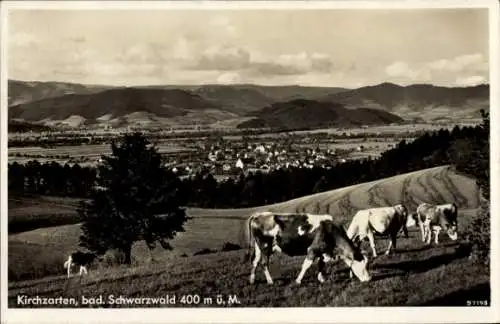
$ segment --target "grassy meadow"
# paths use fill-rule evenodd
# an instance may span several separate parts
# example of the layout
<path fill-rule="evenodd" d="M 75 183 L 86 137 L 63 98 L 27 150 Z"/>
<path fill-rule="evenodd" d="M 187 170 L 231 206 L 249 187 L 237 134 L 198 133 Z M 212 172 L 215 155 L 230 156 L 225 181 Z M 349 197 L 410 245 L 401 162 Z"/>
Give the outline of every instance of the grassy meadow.
<path fill-rule="evenodd" d="M 459 207 L 459 231 L 467 226 L 479 208 L 479 192 L 474 180 L 455 173 L 450 166 L 428 169 L 312 195 L 272 205 L 245 209 L 208 209 L 190 208 L 186 211 L 192 218 L 185 224 L 185 232 L 179 233 L 172 242 L 174 251 L 164 251 L 160 247 L 150 253 L 144 244 L 138 242 L 133 248 L 133 267 L 107 267 L 98 264 L 90 270 L 89 276 L 67 280 L 62 265 L 68 254 L 77 248 L 80 227 L 75 216 L 73 224 L 39 228 L 9 235 L 9 307 L 16 307 L 16 295 L 23 294 L 46 296 L 70 296 L 125 295 L 131 297 L 151 297 L 175 294 L 179 298 L 184 294 L 199 294 L 202 302 L 189 305 L 179 303 L 165 306 L 222 306 L 215 303 L 215 295 L 236 295 L 240 303 L 233 306 L 335 306 L 464 305 L 466 299 L 489 299 L 489 270 L 472 265 L 461 245 L 441 236 L 441 245 L 428 247 L 421 242 L 419 231 L 415 228 L 410 229 L 410 238 L 399 238 L 395 254 L 388 256 L 380 256 L 372 262 L 370 269 L 374 279 L 366 284 L 349 278 L 345 264 L 335 263 L 326 266 L 329 277 L 326 283 L 319 285 L 315 273 L 316 265 L 310 268 L 300 288 L 292 284 L 304 258 L 279 255 L 272 256 L 270 270 L 275 280 L 274 286 L 268 286 L 261 271 L 257 272 L 256 286 L 248 285 L 250 262 L 243 260 L 244 250 L 222 252 L 223 244 L 229 242 L 246 247 L 245 219 L 254 211 L 263 210 L 292 212 L 329 213 L 346 226 L 357 210 L 370 207 L 403 203 L 413 210 L 419 202 L 441 203 L 454 201 Z M 386 248 L 388 241 L 384 238 L 377 240 L 378 251 Z M 16 209 L 9 204 L 9 223 L 11 219 L 10 211 Z M 205 249 L 207 254 L 193 255 Z M 208 303 L 211 297 L 214 303 Z"/>

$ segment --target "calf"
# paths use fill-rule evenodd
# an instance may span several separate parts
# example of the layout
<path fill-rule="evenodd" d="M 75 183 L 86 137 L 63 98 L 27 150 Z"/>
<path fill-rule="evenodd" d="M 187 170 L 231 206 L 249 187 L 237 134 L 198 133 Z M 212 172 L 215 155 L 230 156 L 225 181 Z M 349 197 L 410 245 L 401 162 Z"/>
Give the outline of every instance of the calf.
<path fill-rule="evenodd" d="M 96 254 L 77 251 L 77 252 L 72 253 L 64 264 L 64 268 L 67 268 L 67 277 L 70 278 L 71 274 L 71 270 L 72 266 L 76 266 L 75 265 L 80 267 L 79 272 L 80 277 L 83 274 L 88 274 L 88 272 L 87 267 L 95 260 L 97 256 L 95 255 Z"/>
<path fill-rule="evenodd" d="M 441 230 L 444 230 L 453 241 L 458 240 L 457 223 L 457 219 L 458 209 L 455 203 L 448 204 L 436 205 L 426 203 L 422 203 L 418 207 L 415 213 L 410 216 L 420 228 L 423 242 L 430 245 L 433 232 L 435 235 L 435 244 L 439 243 L 438 237 Z"/>
<path fill-rule="evenodd" d="M 268 268 L 269 258 L 275 252 L 281 252 L 291 256 L 305 256 L 301 270 L 294 282 L 300 284 L 306 272 L 315 260 L 319 260 L 317 278 L 321 283 L 325 281 L 324 271 L 325 263 L 332 261 L 335 256 L 339 256 L 361 281 L 370 281 L 371 277 L 367 270 L 367 258 L 353 244 L 346 234 L 343 228 L 334 224 L 331 215 L 293 214 L 266 212 L 259 212 L 250 216 L 248 220 L 249 250 L 254 249 L 254 255 L 250 277 L 250 283 L 253 284 L 255 279 L 255 272 L 258 265 L 262 263 L 267 283 L 274 284 Z"/>
<path fill-rule="evenodd" d="M 401 229 L 408 238 L 408 232 L 406 226 L 408 215 L 407 209 L 402 204 L 390 207 L 384 207 L 372 208 L 358 211 L 353 218 L 347 232 L 348 237 L 352 240 L 360 243 L 363 239 L 368 238 L 373 252 L 373 257 L 377 257 L 377 254 L 374 239 L 374 235 L 390 235 L 390 241 L 385 254 L 390 254 L 392 247 L 396 248 L 396 243 L 397 235 Z"/>

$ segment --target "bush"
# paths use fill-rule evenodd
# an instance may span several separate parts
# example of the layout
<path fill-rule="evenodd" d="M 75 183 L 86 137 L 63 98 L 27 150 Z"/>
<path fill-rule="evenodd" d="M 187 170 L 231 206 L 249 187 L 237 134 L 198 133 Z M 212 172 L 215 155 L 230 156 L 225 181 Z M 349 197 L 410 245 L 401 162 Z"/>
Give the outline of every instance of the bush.
<path fill-rule="evenodd" d="M 124 258 L 123 253 L 118 252 L 120 251 L 110 249 L 110 250 L 105 253 L 102 258 L 104 258 L 103 259 L 102 263 L 108 266 L 112 266 L 121 264 L 122 263 Z"/>
<path fill-rule="evenodd" d="M 212 250 L 208 248 L 205 248 L 201 250 L 194 253 L 193 255 L 201 255 L 214 253 L 218 252 L 216 250 Z"/>
<path fill-rule="evenodd" d="M 477 216 L 466 229 L 464 234 L 466 242 L 470 247 L 472 251 L 470 257 L 474 262 L 482 263 L 489 266 L 490 260 L 490 237 L 491 233 L 490 226 L 490 215 L 489 204 L 488 202 L 484 202 L 477 214 Z"/>
<path fill-rule="evenodd" d="M 240 245 L 229 242 L 225 242 L 222 247 L 221 251 L 233 251 L 242 249 L 242 247 Z"/>

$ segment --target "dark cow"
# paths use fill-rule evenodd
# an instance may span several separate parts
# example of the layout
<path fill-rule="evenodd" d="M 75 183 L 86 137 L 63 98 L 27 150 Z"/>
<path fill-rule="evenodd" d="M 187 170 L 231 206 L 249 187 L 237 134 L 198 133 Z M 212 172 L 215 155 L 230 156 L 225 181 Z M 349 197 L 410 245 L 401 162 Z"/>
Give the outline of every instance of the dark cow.
<path fill-rule="evenodd" d="M 438 237 L 441 230 L 444 230 L 453 241 L 458 240 L 457 223 L 457 219 L 458 209 L 455 203 L 436 205 L 426 203 L 422 203 L 418 207 L 415 213 L 412 214 L 411 217 L 416 225 L 420 227 L 423 242 L 430 245 L 433 231 L 435 235 L 435 244 L 439 243 Z"/>
<path fill-rule="evenodd" d="M 72 253 L 64 264 L 64 268 L 67 268 L 67 273 L 68 279 L 71 275 L 71 268 L 74 266 L 78 266 L 80 267 L 79 272 L 80 277 L 83 274 L 88 274 L 88 272 L 87 268 L 97 257 L 96 255 L 92 253 L 84 252 L 77 251 L 77 252 Z"/>
<path fill-rule="evenodd" d="M 361 281 L 370 281 L 371 277 L 367 270 L 367 258 L 353 244 L 346 234 L 343 228 L 334 224 L 331 215 L 291 214 L 267 212 L 259 212 L 250 216 L 248 220 L 249 248 L 255 250 L 250 277 L 250 283 L 254 284 L 256 267 L 261 261 L 266 279 L 268 284 L 274 284 L 268 268 L 269 259 L 273 252 L 282 252 L 290 256 L 306 256 L 300 272 L 295 281 L 299 285 L 305 273 L 315 260 L 319 259 L 317 279 L 321 282 L 325 282 L 324 271 L 325 263 L 333 260 L 335 256 L 339 256 Z"/>
<path fill-rule="evenodd" d="M 408 232 L 406 226 L 408 215 L 407 209 L 403 205 L 399 204 L 391 207 L 384 207 L 372 208 L 358 211 L 353 218 L 347 232 L 348 237 L 355 242 L 360 242 L 367 237 L 373 252 L 373 257 L 377 257 L 377 254 L 374 239 L 375 234 L 383 236 L 388 235 L 390 236 L 390 241 L 387 249 L 385 253 L 386 255 L 390 253 L 392 248 L 396 248 L 396 243 L 397 235 L 401 229 L 408 238 Z"/>

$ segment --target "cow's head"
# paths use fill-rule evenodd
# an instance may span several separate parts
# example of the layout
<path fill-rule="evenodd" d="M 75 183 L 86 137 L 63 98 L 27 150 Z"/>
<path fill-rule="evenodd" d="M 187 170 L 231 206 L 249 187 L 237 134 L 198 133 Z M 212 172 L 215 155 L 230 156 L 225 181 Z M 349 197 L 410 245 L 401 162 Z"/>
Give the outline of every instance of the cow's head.
<path fill-rule="evenodd" d="M 368 271 L 368 268 L 369 260 L 367 256 L 361 253 L 360 253 L 354 256 L 354 258 L 350 260 L 346 258 L 344 260 L 358 279 L 363 282 L 369 281 L 371 280 L 371 276 Z"/>
<path fill-rule="evenodd" d="M 444 219 L 443 218 L 440 222 L 440 224 L 443 229 L 447 234 L 450 238 L 451 240 L 456 241 L 458 238 L 457 224 L 456 221 L 451 221 Z"/>
<path fill-rule="evenodd" d="M 456 209 L 455 210 L 451 209 L 454 208 L 452 207 L 449 209 L 444 209 L 442 212 L 442 217 L 440 217 L 440 224 L 442 228 L 447 234 L 450 238 L 451 240 L 456 241 L 458 238 L 457 224 Z"/>

